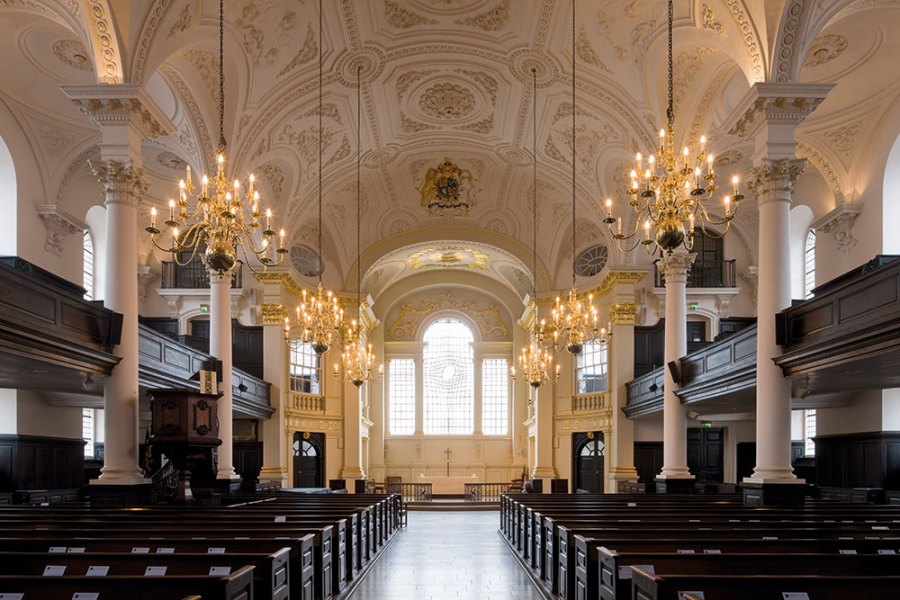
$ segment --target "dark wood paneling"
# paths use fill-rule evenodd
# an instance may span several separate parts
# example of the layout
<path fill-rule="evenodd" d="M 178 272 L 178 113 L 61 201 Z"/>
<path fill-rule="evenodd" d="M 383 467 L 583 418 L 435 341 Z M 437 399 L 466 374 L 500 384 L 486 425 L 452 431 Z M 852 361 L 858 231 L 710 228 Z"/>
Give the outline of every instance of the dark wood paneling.
<path fill-rule="evenodd" d="M 663 365 L 664 345 L 664 319 L 660 319 L 654 326 L 634 326 L 634 376 L 639 377 Z"/>
<path fill-rule="evenodd" d="M 816 451 L 816 481 L 821 486 L 841 488 L 869 488 L 900 489 L 900 432 L 873 432 L 856 434 L 819 436 L 815 437 Z"/>
<path fill-rule="evenodd" d="M 84 441 L 80 439 L 59 438 L 17 435 L 0 435 L 0 491 L 9 492 L 20 490 L 78 488 L 84 484 Z"/>
<path fill-rule="evenodd" d="M 653 483 L 656 477 L 661 471 L 663 464 L 663 443 L 661 442 L 634 442 L 634 460 L 639 483 Z"/>

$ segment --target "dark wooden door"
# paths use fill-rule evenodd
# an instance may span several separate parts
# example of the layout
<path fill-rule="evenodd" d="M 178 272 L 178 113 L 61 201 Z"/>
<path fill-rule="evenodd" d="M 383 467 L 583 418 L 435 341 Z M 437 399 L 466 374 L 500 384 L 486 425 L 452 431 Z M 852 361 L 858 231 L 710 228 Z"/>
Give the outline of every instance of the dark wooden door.
<path fill-rule="evenodd" d="M 745 478 L 752 476 L 756 461 L 756 446 L 755 442 L 741 442 L 736 445 L 736 482 L 739 483 Z"/>
<path fill-rule="evenodd" d="M 324 433 L 295 432 L 293 442 L 293 456 L 294 486 L 302 488 L 319 487 L 324 487 Z"/>
<path fill-rule="evenodd" d="M 663 465 L 663 442 L 634 442 L 634 461 L 638 476 L 639 483 L 652 483 L 659 474 Z"/>
<path fill-rule="evenodd" d="M 687 434 L 688 468 L 698 481 L 723 482 L 724 474 L 723 470 L 724 450 L 724 430 L 720 428 L 689 428 Z"/>
<path fill-rule="evenodd" d="M 591 493 L 604 493 L 604 474 L 605 446 L 602 432 L 573 433 L 573 446 L 574 450 L 573 463 L 573 471 L 575 478 L 575 489 L 581 489 Z"/>

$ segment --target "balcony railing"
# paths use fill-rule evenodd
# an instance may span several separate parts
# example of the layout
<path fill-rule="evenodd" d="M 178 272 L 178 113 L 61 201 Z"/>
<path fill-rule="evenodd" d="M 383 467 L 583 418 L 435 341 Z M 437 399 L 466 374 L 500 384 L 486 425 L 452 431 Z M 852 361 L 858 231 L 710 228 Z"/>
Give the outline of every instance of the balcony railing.
<path fill-rule="evenodd" d="M 736 276 L 735 259 L 720 261 L 695 261 L 691 267 L 686 284 L 687 288 L 727 288 L 736 286 Z M 654 278 L 656 287 L 665 287 L 665 282 L 657 263 L 654 263 Z"/>
<path fill-rule="evenodd" d="M 464 483 L 465 500 L 469 502 L 499 502 L 501 494 L 509 493 L 511 484 L 507 482 L 499 483 L 494 483 L 489 482 L 485 483 Z"/>
<path fill-rule="evenodd" d="M 604 410 L 609 408 L 609 399 L 607 391 L 602 393 L 582 394 L 572 396 L 572 408 L 573 412 L 592 412 Z"/>
<path fill-rule="evenodd" d="M 323 396 L 295 392 L 291 392 L 288 399 L 288 409 L 293 412 L 298 413 L 315 413 L 320 414 L 324 413 L 325 407 L 325 400 Z"/>
<path fill-rule="evenodd" d="M 194 260 L 186 265 L 182 266 L 173 261 L 162 261 L 162 276 L 161 289 L 203 289 L 209 287 L 209 273 L 207 267 L 200 260 Z M 238 289 L 242 287 L 242 264 L 238 263 L 233 272 L 232 289 Z"/>

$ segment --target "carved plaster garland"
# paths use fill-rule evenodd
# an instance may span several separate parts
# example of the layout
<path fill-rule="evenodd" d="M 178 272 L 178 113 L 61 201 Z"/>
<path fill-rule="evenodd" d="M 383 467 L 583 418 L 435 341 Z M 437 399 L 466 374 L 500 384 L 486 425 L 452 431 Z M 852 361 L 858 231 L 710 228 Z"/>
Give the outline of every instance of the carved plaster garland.
<path fill-rule="evenodd" d="M 62 256 L 66 236 L 82 233 L 87 229 L 87 225 L 60 208 L 58 204 L 50 204 L 48 205 L 36 205 L 37 213 L 43 223 L 46 233 L 44 248 L 45 251 L 56 256 Z"/>
<path fill-rule="evenodd" d="M 387 337 L 392 340 L 415 339 L 423 320 L 429 316 L 440 311 L 451 310 L 461 312 L 476 319 L 478 329 L 484 339 L 503 340 L 510 340 L 510 331 L 503 321 L 501 311 L 499 306 L 492 304 L 485 306 L 476 301 L 458 299 L 451 291 L 438 295 L 434 300 L 424 299 L 415 304 L 405 303 L 401 305 L 396 319 L 387 329 Z"/>
<path fill-rule="evenodd" d="M 852 228 L 858 216 L 862 211 L 862 205 L 857 203 L 843 203 L 814 223 L 811 227 L 817 232 L 831 233 L 840 252 L 847 254 L 857 245 L 858 241 L 853 235 Z"/>

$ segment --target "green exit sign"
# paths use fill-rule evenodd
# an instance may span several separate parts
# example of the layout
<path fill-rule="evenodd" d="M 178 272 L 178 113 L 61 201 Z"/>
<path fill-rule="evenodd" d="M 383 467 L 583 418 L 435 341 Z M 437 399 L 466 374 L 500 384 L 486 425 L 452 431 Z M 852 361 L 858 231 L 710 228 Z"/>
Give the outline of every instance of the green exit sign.
<path fill-rule="evenodd" d="M 697 303 L 692 303 L 688 305 L 688 310 L 694 311 L 698 310 L 699 307 Z"/>
<path fill-rule="evenodd" d="M 200 312 L 203 313 L 208 313 L 209 311 L 209 305 L 205 304 L 201 304 L 199 308 Z"/>

